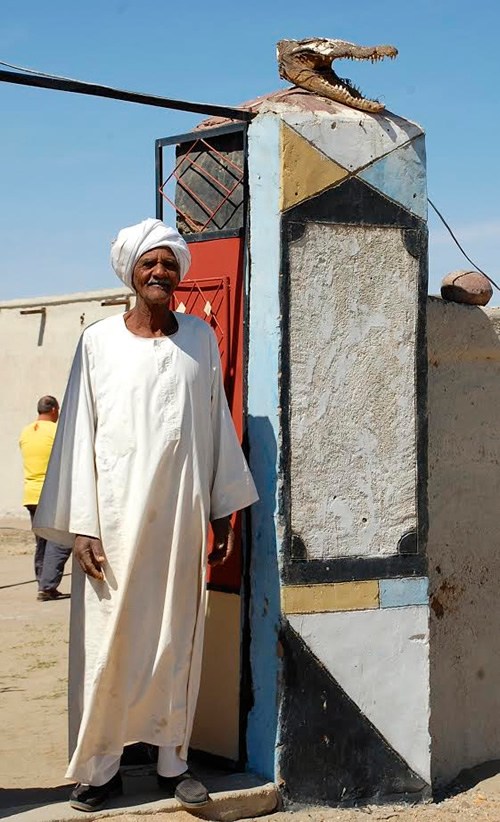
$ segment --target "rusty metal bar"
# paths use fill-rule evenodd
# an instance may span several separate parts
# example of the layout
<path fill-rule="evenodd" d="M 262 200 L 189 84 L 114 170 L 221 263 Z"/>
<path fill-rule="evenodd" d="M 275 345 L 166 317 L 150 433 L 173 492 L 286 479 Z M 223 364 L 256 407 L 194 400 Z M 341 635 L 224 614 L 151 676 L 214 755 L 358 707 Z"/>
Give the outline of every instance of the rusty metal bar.
<path fill-rule="evenodd" d="M 46 313 L 46 308 L 47 307 L 43 306 L 42 307 L 30 309 L 26 309 L 20 310 L 20 314 L 23 315 L 44 314 Z"/>
<path fill-rule="evenodd" d="M 125 297 L 123 298 L 112 299 L 105 300 L 100 303 L 101 307 L 108 307 L 122 305 L 130 306 L 130 297 Z"/>

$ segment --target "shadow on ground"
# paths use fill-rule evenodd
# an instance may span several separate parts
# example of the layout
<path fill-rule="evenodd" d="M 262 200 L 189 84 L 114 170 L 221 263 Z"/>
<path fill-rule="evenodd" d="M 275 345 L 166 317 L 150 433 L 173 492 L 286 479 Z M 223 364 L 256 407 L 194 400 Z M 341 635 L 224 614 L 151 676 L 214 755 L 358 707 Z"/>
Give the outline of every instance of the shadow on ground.
<path fill-rule="evenodd" d="M 10 808 L 21 806 L 31 806 L 39 804 L 49 804 L 66 800 L 71 789 L 71 784 L 66 784 L 48 788 L 33 787 L 25 788 L 0 788 L 0 816 L 5 816 L 9 814 L 3 813 Z"/>

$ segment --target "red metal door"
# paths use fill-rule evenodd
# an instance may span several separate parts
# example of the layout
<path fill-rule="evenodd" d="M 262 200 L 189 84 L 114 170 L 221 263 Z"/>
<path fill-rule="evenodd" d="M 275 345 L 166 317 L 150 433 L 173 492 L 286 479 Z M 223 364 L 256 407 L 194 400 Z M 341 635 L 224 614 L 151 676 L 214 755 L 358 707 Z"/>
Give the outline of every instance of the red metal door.
<path fill-rule="evenodd" d="M 243 244 L 240 237 L 191 243 L 192 265 L 188 279 L 181 282 L 174 296 L 174 309 L 194 314 L 209 323 L 213 329 L 218 341 L 227 399 L 240 441 L 243 434 L 243 325 L 242 321 L 243 303 Z M 241 517 L 237 514 L 233 520 L 236 537 L 235 552 L 225 565 L 208 569 L 207 581 L 210 586 L 228 591 L 239 592 L 241 583 Z M 213 276 L 216 271 L 220 276 Z"/>

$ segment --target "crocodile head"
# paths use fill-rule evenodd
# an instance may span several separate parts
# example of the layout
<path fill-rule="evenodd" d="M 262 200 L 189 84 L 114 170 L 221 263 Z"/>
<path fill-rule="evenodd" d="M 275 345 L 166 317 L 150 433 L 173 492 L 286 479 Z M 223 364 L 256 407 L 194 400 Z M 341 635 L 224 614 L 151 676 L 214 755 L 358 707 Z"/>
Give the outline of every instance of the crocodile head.
<path fill-rule="evenodd" d="M 370 46 L 364 47 L 346 41 L 321 38 L 310 38 L 302 40 L 282 40 L 277 43 L 277 55 L 280 76 L 298 86 L 319 95 L 360 110 L 376 113 L 384 109 L 384 105 L 380 102 L 364 98 L 360 91 L 348 80 L 338 77 L 332 67 L 332 61 L 340 59 L 380 61 L 386 57 L 395 58 L 399 52 L 391 45 Z"/>

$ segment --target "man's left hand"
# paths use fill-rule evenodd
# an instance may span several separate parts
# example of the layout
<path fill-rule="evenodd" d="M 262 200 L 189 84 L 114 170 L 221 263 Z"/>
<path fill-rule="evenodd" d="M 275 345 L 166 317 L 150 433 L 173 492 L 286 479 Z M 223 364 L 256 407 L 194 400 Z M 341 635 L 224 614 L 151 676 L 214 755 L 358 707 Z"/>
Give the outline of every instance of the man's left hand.
<path fill-rule="evenodd" d="M 208 564 L 212 567 L 226 563 L 229 558 L 232 554 L 234 550 L 234 545 L 235 541 L 234 532 L 230 522 L 230 516 L 219 519 L 213 520 L 211 524 L 214 536 L 214 543 L 213 548 L 208 557 Z"/>

